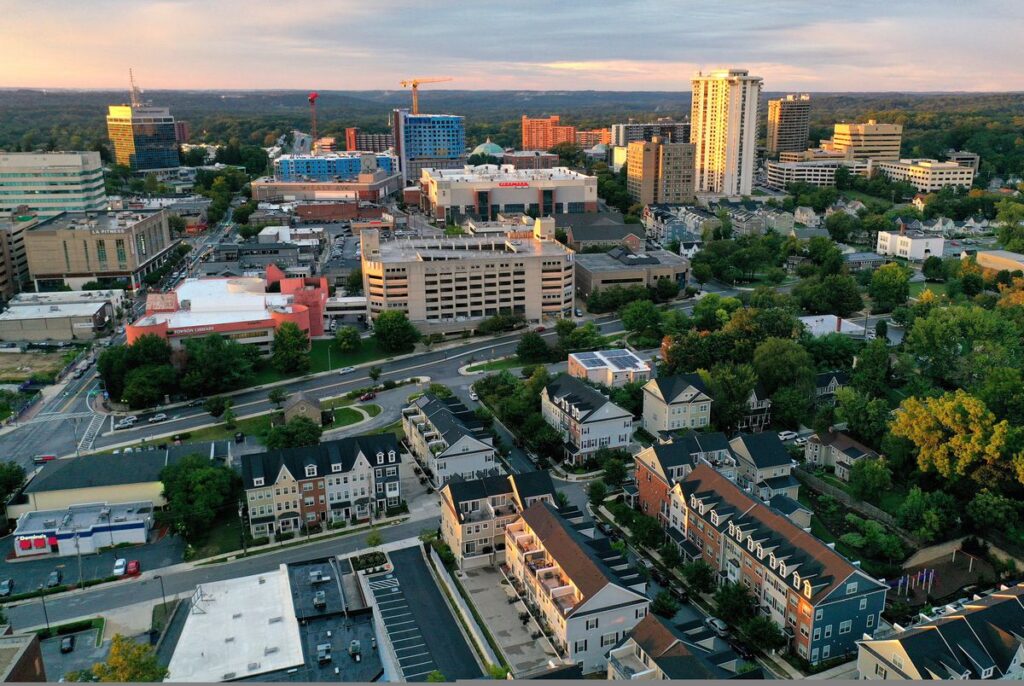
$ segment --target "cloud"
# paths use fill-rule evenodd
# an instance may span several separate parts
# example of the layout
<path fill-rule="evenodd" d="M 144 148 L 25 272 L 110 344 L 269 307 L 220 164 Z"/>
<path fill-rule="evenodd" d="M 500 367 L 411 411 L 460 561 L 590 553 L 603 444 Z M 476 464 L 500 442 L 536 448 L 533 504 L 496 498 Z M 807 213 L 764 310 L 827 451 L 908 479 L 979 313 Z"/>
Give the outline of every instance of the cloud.
<path fill-rule="evenodd" d="M 399 80 L 411 76 L 451 75 L 455 80 L 444 88 L 687 90 L 692 72 L 716 66 L 739 66 L 764 77 L 766 90 L 1024 90 L 1023 49 L 1017 34 L 1024 21 L 1024 3 L 1013 0 L 863 0 L 852 5 L 846 0 L 597 0 L 556 3 L 545 0 L 435 0 L 300 0 L 282 4 L 247 0 L 92 0 L 81 3 L 13 3 L 5 11 L 6 35 L 0 46 L 0 86 L 124 87 L 129 65 L 146 88 L 263 88 L 377 89 L 396 87 Z"/>

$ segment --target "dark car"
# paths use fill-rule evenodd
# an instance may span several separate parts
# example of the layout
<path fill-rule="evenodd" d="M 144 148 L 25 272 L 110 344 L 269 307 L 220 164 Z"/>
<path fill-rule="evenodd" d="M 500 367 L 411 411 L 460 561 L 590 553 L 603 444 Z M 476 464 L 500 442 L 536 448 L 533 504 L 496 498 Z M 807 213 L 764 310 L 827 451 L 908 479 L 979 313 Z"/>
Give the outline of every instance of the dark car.
<path fill-rule="evenodd" d="M 46 588 L 52 588 L 60 585 L 62 578 L 62 572 L 58 569 L 54 569 L 49 575 L 46 584 Z"/>
<path fill-rule="evenodd" d="M 665 587 L 669 587 L 669 580 L 666 574 L 656 568 L 651 570 L 651 576 L 660 586 Z"/>
<path fill-rule="evenodd" d="M 235 443 L 238 444 L 244 443 L 245 439 L 245 434 L 242 432 L 236 432 L 234 436 Z"/>
<path fill-rule="evenodd" d="M 669 591 L 673 597 L 680 603 L 684 603 L 688 601 L 688 594 L 686 590 L 680 586 L 676 585 L 669 586 Z"/>
<path fill-rule="evenodd" d="M 13 591 L 14 583 L 13 579 L 9 579 L 0 580 L 0 597 L 6 597 L 11 595 Z"/>
<path fill-rule="evenodd" d="M 753 651 L 745 644 L 739 641 L 730 641 L 730 645 L 736 654 L 745 660 L 749 661 L 753 661 L 754 657 Z"/>
<path fill-rule="evenodd" d="M 60 646 L 60 653 L 69 653 L 73 651 L 75 646 L 75 635 L 69 635 L 62 638 Z"/>
<path fill-rule="evenodd" d="M 359 397 L 359 401 L 366 401 L 373 400 L 377 395 L 373 392 L 367 392 Z"/>

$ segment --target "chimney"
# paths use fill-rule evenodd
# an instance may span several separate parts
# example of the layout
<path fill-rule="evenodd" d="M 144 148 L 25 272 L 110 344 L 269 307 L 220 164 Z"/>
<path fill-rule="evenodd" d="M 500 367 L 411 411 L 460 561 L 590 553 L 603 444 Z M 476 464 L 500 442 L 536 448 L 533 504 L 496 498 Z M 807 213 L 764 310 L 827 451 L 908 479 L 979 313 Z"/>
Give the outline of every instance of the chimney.
<path fill-rule="evenodd" d="M 842 325 L 842 319 L 838 316 L 835 317 L 836 321 L 835 332 L 837 333 L 841 333 Z"/>

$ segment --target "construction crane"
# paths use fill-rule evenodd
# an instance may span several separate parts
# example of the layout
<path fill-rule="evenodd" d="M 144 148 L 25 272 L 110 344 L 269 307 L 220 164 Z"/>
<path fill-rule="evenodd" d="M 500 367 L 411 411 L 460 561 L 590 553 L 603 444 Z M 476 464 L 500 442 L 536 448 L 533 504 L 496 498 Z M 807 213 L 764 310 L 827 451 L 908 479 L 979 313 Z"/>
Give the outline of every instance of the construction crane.
<path fill-rule="evenodd" d="M 418 99 L 418 87 L 422 84 L 446 82 L 454 80 L 450 77 L 443 77 L 439 78 L 416 78 L 400 81 L 402 87 L 411 87 L 412 91 L 412 114 L 419 114 Z"/>
<path fill-rule="evenodd" d="M 132 106 L 136 108 L 141 106 L 141 100 L 140 91 L 134 80 L 133 69 L 129 68 L 130 84 L 130 102 Z"/>
<path fill-rule="evenodd" d="M 311 126 L 312 128 L 311 133 L 312 139 L 310 152 L 317 141 L 317 125 L 316 102 L 319 97 L 318 92 L 311 92 L 308 96 L 308 100 L 311 112 Z"/>

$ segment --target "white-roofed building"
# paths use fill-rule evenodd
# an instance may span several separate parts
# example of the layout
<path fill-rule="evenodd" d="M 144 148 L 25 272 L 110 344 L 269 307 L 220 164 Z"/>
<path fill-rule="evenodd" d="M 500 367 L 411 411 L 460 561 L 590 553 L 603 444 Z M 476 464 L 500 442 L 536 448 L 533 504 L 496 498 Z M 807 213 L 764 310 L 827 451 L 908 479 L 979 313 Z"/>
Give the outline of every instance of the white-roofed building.
<path fill-rule="evenodd" d="M 571 353 L 568 358 L 568 373 L 572 376 L 610 387 L 617 387 L 633 382 L 647 382 L 651 376 L 651 365 L 626 348 L 602 351 Z"/>

